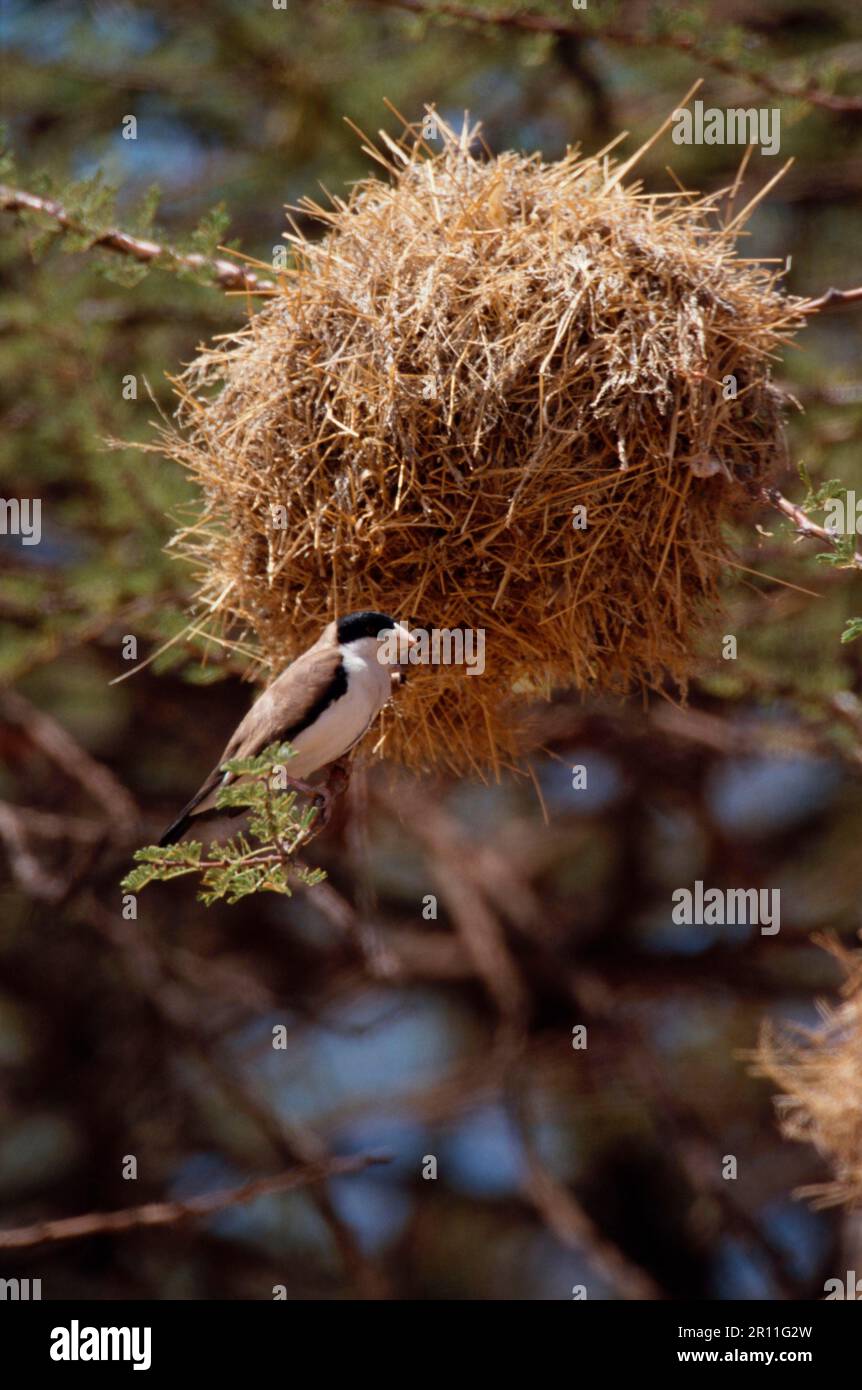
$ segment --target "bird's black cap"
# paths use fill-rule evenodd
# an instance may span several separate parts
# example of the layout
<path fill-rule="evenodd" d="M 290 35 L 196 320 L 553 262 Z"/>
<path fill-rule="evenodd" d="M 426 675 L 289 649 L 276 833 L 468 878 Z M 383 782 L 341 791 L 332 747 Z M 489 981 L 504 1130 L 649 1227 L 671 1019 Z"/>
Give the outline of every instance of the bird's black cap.
<path fill-rule="evenodd" d="M 343 616 L 337 623 L 337 635 L 339 643 L 343 644 L 366 637 L 376 637 L 382 630 L 393 629 L 397 623 L 392 617 L 377 611 L 365 610 Z"/>

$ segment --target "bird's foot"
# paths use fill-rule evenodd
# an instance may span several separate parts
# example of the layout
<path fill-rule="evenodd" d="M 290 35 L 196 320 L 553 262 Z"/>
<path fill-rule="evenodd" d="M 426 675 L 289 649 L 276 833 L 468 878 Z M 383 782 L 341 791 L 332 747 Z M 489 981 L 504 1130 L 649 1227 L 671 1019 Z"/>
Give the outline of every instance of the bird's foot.
<path fill-rule="evenodd" d="M 335 799 L 344 792 L 349 782 L 350 774 L 349 761 L 345 758 L 336 761 L 330 765 L 326 781 L 321 785 L 315 786 L 296 778 L 286 778 L 288 788 L 295 790 L 309 797 L 316 812 L 314 826 L 316 831 L 323 829 L 330 821 Z"/>
<path fill-rule="evenodd" d="M 351 764 L 348 757 L 344 757 L 337 760 L 330 765 L 326 781 L 326 789 L 332 799 L 343 794 L 346 790 L 350 781 Z"/>
<path fill-rule="evenodd" d="M 285 784 L 287 788 L 301 793 L 312 799 L 319 798 L 322 789 L 300 779 L 289 777 L 285 777 Z"/>
<path fill-rule="evenodd" d="M 331 812 L 329 803 L 331 798 L 328 788 L 313 785 L 300 779 L 287 777 L 285 781 L 288 789 L 302 794 L 308 797 L 316 813 L 315 818 L 316 829 L 319 829 L 328 822 Z"/>
<path fill-rule="evenodd" d="M 331 817 L 333 798 L 328 788 L 324 786 L 315 789 L 314 808 L 316 812 L 315 829 L 319 831 L 327 826 Z"/>

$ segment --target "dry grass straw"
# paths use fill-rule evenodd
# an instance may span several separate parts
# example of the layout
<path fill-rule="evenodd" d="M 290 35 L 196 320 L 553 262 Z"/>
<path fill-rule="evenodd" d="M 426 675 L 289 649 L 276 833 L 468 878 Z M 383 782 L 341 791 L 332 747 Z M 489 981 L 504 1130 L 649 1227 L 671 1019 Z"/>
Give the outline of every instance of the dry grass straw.
<path fill-rule="evenodd" d="M 849 951 L 833 940 L 820 940 L 841 962 L 845 974 L 844 999 L 836 1008 L 822 1008 L 823 1026 L 815 1030 L 780 1031 L 771 1026 L 765 1027 L 756 1059 L 758 1072 L 778 1084 L 784 1093 L 777 1101 L 782 1129 L 786 1138 L 813 1144 L 834 1171 L 833 1181 L 800 1189 L 799 1196 L 811 1198 L 816 1206 L 862 1205 L 862 950 Z"/>
<path fill-rule="evenodd" d="M 782 401 L 768 378 L 774 353 L 799 322 L 796 305 L 779 291 L 777 269 L 739 258 L 736 245 L 746 214 L 722 225 L 718 200 L 682 192 L 650 196 L 605 154 L 550 163 L 511 152 L 492 158 L 476 153 L 475 130 L 452 131 L 437 116 L 443 148 L 430 152 L 413 127 L 372 154 L 386 170 L 325 207 L 304 200 L 326 234 L 312 242 L 292 231 L 294 265 L 241 332 L 202 351 L 179 379 L 178 429 L 166 429 L 161 444 L 199 480 L 204 500 L 201 516 L 178 540 L 198 569 L 200 619 L 223 636 L 254 642 L 273 673 L 313 640 L 333 614 L 374 607 L 433 627 L 486 629 L 486 672 L 480 677 L 455 666 L 418 669 L 386 719 L 377 749 L 409 765 L 485 771 L 513 760 L 523 736 L 516 710 L 558 688 L 630 692 L 688 676 L 697 626 L 717 602 L 727 519 L 755 496 L 782 448 Z M 721 381 L 732 374 L 738 398 L 725 401 Z M 587 530 L 572 526 L 575 506 L 586 506 Z"/>

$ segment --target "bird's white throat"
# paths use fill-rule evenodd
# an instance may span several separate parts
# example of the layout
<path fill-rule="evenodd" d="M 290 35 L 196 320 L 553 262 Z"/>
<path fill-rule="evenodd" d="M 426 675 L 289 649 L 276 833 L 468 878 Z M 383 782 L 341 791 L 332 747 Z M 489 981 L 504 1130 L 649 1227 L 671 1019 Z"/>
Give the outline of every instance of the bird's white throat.
<path fill-rule="evenodd" d="M 347 689 L 324 709 L 314 722 L 292 740 L 297 756 L 289 762 L 288 775 L 302 779 L 315 770 L 341 757 L 359 741 L 389 698 L 391 691 L 390 669 L 377 661 L 377 638 L 362 638 L 340 646 L 341 656 L 347 680 Z"/>

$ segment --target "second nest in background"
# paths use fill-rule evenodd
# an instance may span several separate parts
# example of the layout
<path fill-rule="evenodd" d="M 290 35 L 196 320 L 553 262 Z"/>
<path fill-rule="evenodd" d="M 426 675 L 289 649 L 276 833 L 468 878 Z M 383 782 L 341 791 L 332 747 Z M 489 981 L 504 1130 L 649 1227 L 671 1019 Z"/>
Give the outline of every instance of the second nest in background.
<path fill-rule="evenodd" d="M 780 292 L 775 270 L 736 256 L 741 219 L 722 227 L 712 202 L 687 193 L 652 195 L 622 181 L 627 167 L 571 153 L 555 164 L 509 152 L 488 159 L 440 122 L 441 151 L 428 151 L 419 137 L 386 143 L 389 175 L 364 181 L 329 209 L 303 204 L 325 227 L 320 241 L 293 237 L 295 264 L 241 332 L 203 352 L 181 377 L 178 428 L 164 432 L 165 451 L 191 469 L 203 489 L 203 514 L 182 541 L 198 567 L 201 603 L 225 632 L 251 634 L 273 673 L 310 643 L 332 615 L 367 606 L 431 627 L 485 629 L 485 672 L 479 677 L 456 665 L 417 670 L 378 733 L 382 753 L 417 768 L 443 764 L 459 772 L 499 767 L 529 743 L 517 710 L 559 688 L 629 691 L 690 673 L 698 624 L 716 604 L 725 554 L 724 523 L 755 497 L 782 448 L 782 401 L 769 380 L 770 359 L 799 318 L 796 304 Z"/>

